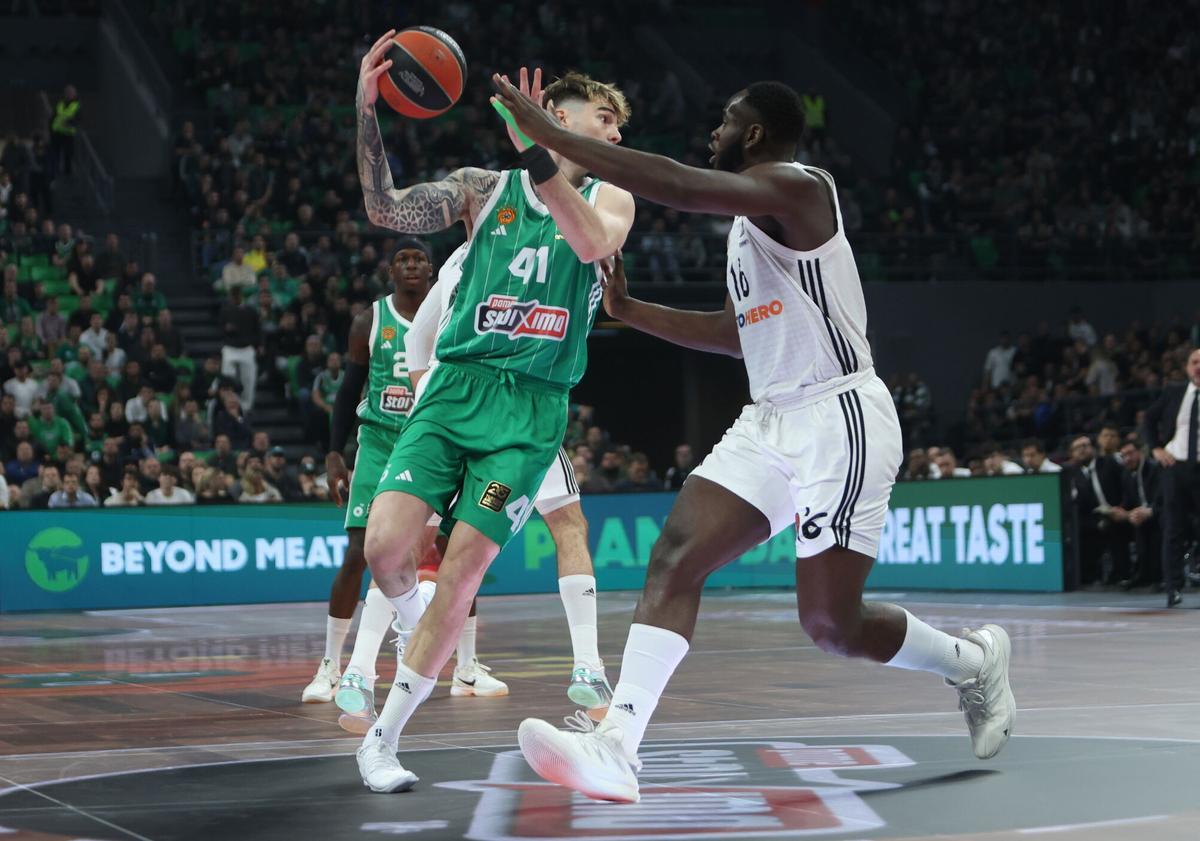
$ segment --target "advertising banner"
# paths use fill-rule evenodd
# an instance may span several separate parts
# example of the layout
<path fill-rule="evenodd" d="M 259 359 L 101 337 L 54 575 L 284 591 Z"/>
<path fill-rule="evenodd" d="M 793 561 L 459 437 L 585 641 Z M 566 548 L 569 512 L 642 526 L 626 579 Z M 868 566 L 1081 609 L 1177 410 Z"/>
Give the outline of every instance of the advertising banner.
<path fill-rule="evenodd" d="M 348 546 L 340 511 L 331 505 L 236 506 L 21 512 L 0 514 L 4 537 L 0 552 L 0 611 L 87 609 L 324 600 Z M 894 492 L 875 567 L 867 586 L 910 589 L 1061 590 L 1063 583 L 1062 521 L 1057 477 L 1033 476 L 898 484 Z M 674 493 L 586 496 L 583 500 L 597 576 L 603 590 L 641 589 L 651 548 L 675 499 Z M 484 581 L 483 595 L 557 592 L 556 552 L 549 529 L 534 517 L 497 558 Z M 709 578 L 709 587 L 794 587 L 794 537 L 791 528 L 738 559 Z"/>

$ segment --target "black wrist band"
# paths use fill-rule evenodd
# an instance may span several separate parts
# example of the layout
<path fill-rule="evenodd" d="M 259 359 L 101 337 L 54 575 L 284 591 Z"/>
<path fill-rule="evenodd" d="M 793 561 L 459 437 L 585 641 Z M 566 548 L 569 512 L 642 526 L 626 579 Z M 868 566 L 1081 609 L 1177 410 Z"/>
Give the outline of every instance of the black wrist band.
<path fill-rule="evenodd" d="M 535 145 L 520 153 L 519 157 L 521 166 L 529 173 L 532 182 L 536 185 L 546 182 L 559 172 L 559 168 L 545 148 Z"/>

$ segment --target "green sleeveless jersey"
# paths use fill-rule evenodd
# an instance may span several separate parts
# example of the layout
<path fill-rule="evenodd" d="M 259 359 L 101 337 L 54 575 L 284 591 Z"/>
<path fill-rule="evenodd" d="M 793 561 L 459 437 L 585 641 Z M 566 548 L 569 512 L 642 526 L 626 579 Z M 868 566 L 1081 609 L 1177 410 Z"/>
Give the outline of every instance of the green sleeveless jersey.
<path fill-rule="evenodd" d="M 443 362 L 468 361 L 501 369 L 565 389 L 575 386 L 585 371 L 587 362 L 586 342 L 602 297 L 599 264 L 582 264 L 566 241 L 545 205 L 535 194 L 525 170 L 504 171 L 478 219 L 462 265 L 462 277 L 447 321 L 437 340 L 436 357 Z M 601 182 L 590 179 L 579 191 L 593 206 Z"/>
<path fill-rule="evenodd" d="M 362 422 L 387 430 L 400 432 L 414 403 L 414 391 L 408 375 L 404 338 L 411 325 L 394 307 L 392 298 L 389 294 L 373 303 L 372 324 L 369 342 L 369 371 L 365 394 L 357 409 L 357 415 Z"/>

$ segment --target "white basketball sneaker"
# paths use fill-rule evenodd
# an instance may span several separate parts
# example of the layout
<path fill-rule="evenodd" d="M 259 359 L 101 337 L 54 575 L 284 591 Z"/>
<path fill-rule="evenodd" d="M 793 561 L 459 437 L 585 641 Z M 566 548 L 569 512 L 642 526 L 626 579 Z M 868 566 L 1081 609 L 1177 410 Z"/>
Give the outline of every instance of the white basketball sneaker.
<path fill-rule="evenodd" d="M 364 785 L 374 792 L 381 793 L 391 793 L 409 790 L 419 779 L 416 775 L 406 769 L 399 763 L 395 750 L 381 738 L 368 738 L 356 752 L 357 762 Z"/>
<path fill-rule="evenodd" d="M 510 690 L 506 684 L 490 675 L 490 669 L 477 661 L 477 659 L 473 659 L 467 663 L 457 665 L 454 671 L 451 687 L 451 696 L 460 696 L 497 697 L 508 695 Z"/>
<path fill-rule="evenodd" d="M 340 679 L 339 667 L 329 658 L 323 658 L 319 667 L 311 682 L 302 692 L 302 703 L 327 703 L 332 701 Z"/>
<path fill-rule="evenodd" d="M 1009 680 L 1009 668 L 1011 653 L 1011 641 L 1003 628 L 993 624 L 987 624 L 975 631 L 964 629 L 965 638 L 979 645 L 984 650 L 984 660 L 978 677 L 956 684 L 946 681 L 959 692 L 959 707 L 963 712 L 970 732 L 974 754 L 981 759 L 992 758 L 1002 749 L 1011 735 L 1016 713 L 1016 706 Z"/>
<path fill-rule="evenodd" d="M 623 748 L 621 731 L 606 720 L 597 726 L 583 711 L 578 711 L 564 719 L 570 730 L 559 730 L 547 722 L 533 718 L 523 720 L 518 731 L 518 739 L 523 756 L 534 771 L 545 780 L 573 789 L 592 799 L 636 803 L 640 798 L 637 776 L 642 764 L 635 758 L 631 760 Z"/>

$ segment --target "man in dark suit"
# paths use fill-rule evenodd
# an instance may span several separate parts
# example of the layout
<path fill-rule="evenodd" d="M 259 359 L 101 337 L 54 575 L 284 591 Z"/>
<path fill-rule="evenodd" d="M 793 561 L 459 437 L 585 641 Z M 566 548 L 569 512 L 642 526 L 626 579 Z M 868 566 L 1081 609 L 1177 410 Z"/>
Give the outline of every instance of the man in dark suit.
<path fill-rule="evenodd" d="M 1181 604 L 1184 581 L 1183 554 L 1191 515 L 1200 510 L 1200 348 L 1190 354 L 1187 363 L 1188 384 L 1168 386 L 1157 401 L 1146 410 L 1143 433 L 1155 459 L 1162 467 L 1163 521 L 1163 575 L 1168 608 Z"/>
<path fill-rule="evenodd" d="M 1161 468 L 1156 461 L 1144 455 L 1140 438 L 1132 437 L 1124 442 L 1120 450 L 1126 481 L 1122 508 L 1126 513 L 1126 521 L 1133 532 L 1137 556 L 1136 569 L 1131 577 L 1120 583 L 1126 588 L 1162 583 L 1162 531 Z"/>
<path fill-rule="evenodd" d="M 1128 577 L 1128 526 L 1123 520 L 1128 514 L 1122 507 L 1125 482 L 1121 467 L 1112 457 L 1098 456 L 1090 436 L 1078 436 L 1072 443 L 1070 449 L 1071 459 L 1067 475 L 1079 527 L 1081 583 L 1086 584 L 1101 581 L 1105 583 Z M 1109 571 L 1105 574 L 1102 560 L 1106 553 L 1112 561 Z"/>

